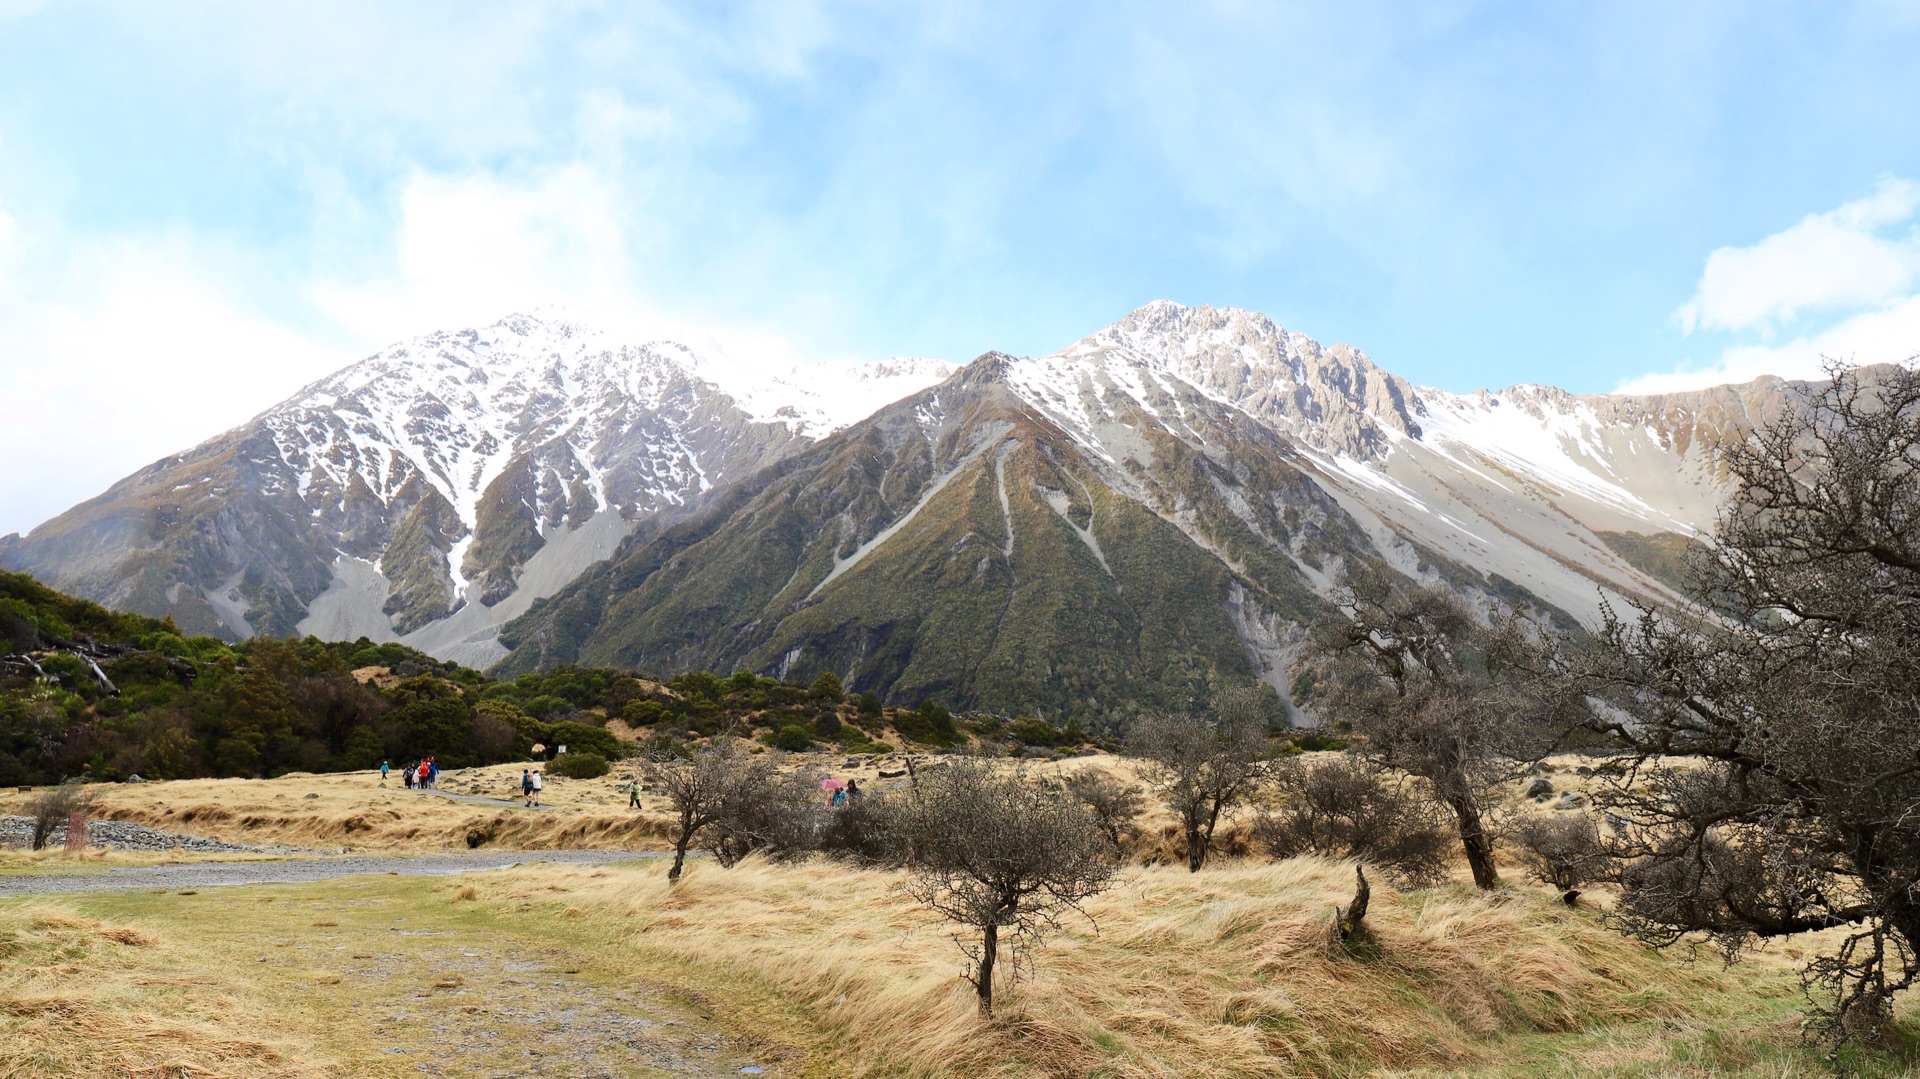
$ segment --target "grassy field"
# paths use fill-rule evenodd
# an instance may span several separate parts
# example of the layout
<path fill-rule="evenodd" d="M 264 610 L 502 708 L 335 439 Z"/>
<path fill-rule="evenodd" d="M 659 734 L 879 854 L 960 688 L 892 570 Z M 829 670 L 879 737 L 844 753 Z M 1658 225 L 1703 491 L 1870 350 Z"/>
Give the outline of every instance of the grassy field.
<path fill-rule="evenodd" d="M 791 866 L 694 864 L 676 889 L 657 863 L 592 868 L 539 865 L 457 878 L 357 877 L 317 884 L 208 889 L 195 894 L 105 893 L 0 901 L 0 1077 L 263 1075 L 442 1076 L 731 1074 L 752 1063 L 780 1076 L 1263 1076 L 1267 1075 L 1786 1076 L 1833 1074 L 1823 1057 L 1799 1046 L 1795 983 L 1777 962 L 1722 966 L 1654 953 L 1531 891 L 1377 891 L 1371 916 L 1376 948 L 1329 959 L 1319 939 L 1331 903 L 1344 900 L 1351 869 L 1313 859 L 1276 864 L 1228 860 L 1195 876 L 1173 867 L 1137 867 L 1022 967 L 992 1022 L 977 1016 L 949 929 L 915 908 L 895 874 L 814 862 Z M 1852 1060 L 1861 1075 L 1910 1075 L 1915 1058 L 1881 1054 Z"/>
<path fill-rule="evenodd" d="M 85 894 L 0 900 L 0 1079 L 61 1075 L 204 1076 L 443 1076 L 735 1074 L 749 1064 L 781 1076 L 1683 1076 L 1784 1077 L 1834 1074 L 1834 1062 L 1799 1042 L 1801 1000 L 1791 968 L 1808 942 L 1793 942 L 1736 966 L 1654 952 L 1607 929 L 1594 909 L 1567 910 L 1507 869 L 1512 888 L 1483 894 L 1461 884 L 1404 893 L 1376 885 L 1371 947 L 1329 958 L 1320 939 L 1332 906 L 1350 892 L 1351 867 L 1306 858 L 1277 864 L 1232 856 L 1244 846 L 1230 827 L 1215 862 L 1197 876 L 1176 865 L 1171 821 L 1149 815 L 1118 885 L 1018 966 L 992 1022 L 977 1016 L 952 932 L 905 896 L 900 874 L 820 862 L 723 868 L 702 859 L 672 888 L 656 861 L 587 868 L 540 864 L 455 878 L 364 876 L 311 884 Z M 497 847 L 662 847 L 666 821 L 658 796 L 629 811 L 621 768 L 602 780 L 550 782 L 545 810 L 449 801 L 355 774 L 101 787 L 105 815 L 239 842 L 404 853 L 463 848 L 475 828 Z M 0 873 L 154 864 L 177 854 L 7 854 Z M 796 756 L 788 766 L 887 785 L 892 763 Z M 1920 1057 L 1904 1047 L 1840 1059 L 1849 1074 L 1920 1074 Z M 518 765 L 449 774 L 444 791 L 503 796 L 519 777 Z M 1078 768 L 1134 769 L 1131 762 L 1095 756 L 1031 766 L 1037 779 Z M 1571 758 L 1549 773 L 1561 790 L 1585 784 Z"/>
<path fill-rule="evenodd" d="M 450 793 L 500 799 L 497 805 L 458 801 L 404 788 L 396 771 L 383 788 L 376 773 L 294 774 L 270 780 L 217 779 L 94 786 L 95 815 L 242 844 L 287 845 L 325 850 L 419 850 L 466 849 L 468 832 L 482 831 L 487 845 L 520 849 L 658 847 L 665 824 L 658 798 L 648 800 L 653 812 L 628 811 L 621 778 L 629 768 L 596 780 L 547 779 L 546 808 L 527 811 L 516 796 L 522 765 L 500 765 L 445 774 L 439 789 Z M 0 797 L 0 813 L 22 813 L 30 795 L 10 791 Z"/>
<path fill-rule="evenodd" d="M 242 844 L 298 846 L 330 851 L 431 851 L 467 848 L 469 832 L 482 832 L 485 846 L 512 849 L 665 849 L 669 818 L 663 797 L 644 793 L 642 810 L 628 809 L 627 783 L 642 770 L 637 762 L 617 762 L 610 775 L 587 781 L 548 776 L 540 810 L 525 809 L 517 795 L 522 769 L 538 764 L 506 764 L 444 773 L 438 789 L 448 793 L 498 800 L 496 805 L 459 801 L 405 789 L 396 771 L 383 788 L 376 772 L 293 774 L 269 780 L 223 779 L 92 785 L 98 816 Z M 868 758 L 849 768 L 843 755 L 797 754 L 783 756 L 784 767 L 857 781 L 868 790 L 880 790 L 906 780 L 881 777 L 904 769 L 896 760 Z M 1039 763 L 1030 770 L 1041 779 L 1074 768 L 1134 768 L 1134 762 L 1103 756 Z M 22 814 L 33 795 L 8 789 L 0 793 L 0 814 Z"/>

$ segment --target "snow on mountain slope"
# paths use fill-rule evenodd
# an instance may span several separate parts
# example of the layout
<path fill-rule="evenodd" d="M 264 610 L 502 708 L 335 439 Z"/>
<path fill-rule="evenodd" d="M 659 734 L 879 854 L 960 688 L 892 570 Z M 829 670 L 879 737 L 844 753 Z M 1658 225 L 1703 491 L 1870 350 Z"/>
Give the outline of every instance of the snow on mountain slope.
<path fill-rule="evenodd" d="M 1700 534 L 1711 525 L 1720 494 L 1710 448 L 1799 391 L 1777 380 L 1657 397 L 1580 396 L 1537 385 L 1463 395 L 1414 386 L 1348 345 L 1324 346 L 1255 312 L 1154 302 L 1054 354 L 1020 359 L 994 353 L 964 368 L 922 358 L 780 370 L 667 342 L 632 343 L 569 320 L 518 314 L 487 327 L 431 334 L 398 343 L 315 384 L 246 425 L 151 466 L 22 538 L 0 539 L 0 563 L 103 602 L 177 620 L 188 631 L 400 638 L 444 657 L 483 665 L 502 655 L 497 629 L 613 553 L 636 528 L 674 520 L 708 495 L 818 444 L 846 426 L 884 416 L 933 448 L 993 383 L 1013 410 L 993 422 L 1046 422 L 1048 454 L 1076 446 L 1107 487 L 1174 526 L 1255 592 L 1289 577 L 1324 596 L 1344 558 L 1367 557 L 1412 573 L 1480 574 L 1492 590 L 1516 586 L 1578 617 L 1591 619 L 1602 593 L 1665 599 L 1673 594 L 1634 537 Z M 1012 518 L 1026 496 L 993 458 L 1004 553 L 1014 548 Z M 1044 491 L 1041 505 L 1097 554 L 1108 540 L 1086 516 L 1067 516 Z M 899 490 L 932 481 L 905 464 Z"/>
<path fill-rule="evenodd" d="M 639 523 L 681 511 L 714 487 L 746 475 L 951 372 L 945 363 L 913 359 L 774 373 L 665 341 L 632 343 L 566 319 L 521 314 L 484 327 L 429 334 L 398 343 L 310 386 L 242 427 L 141 471 L 102 496 L 5 545 L 0 559 L 95 598 L 175 617 L 194 631 L 240 636 L 261 632 L 406 639 L 476 664 L 493 658 L 490 629 L 609 553 Z"/>
<path fill-rule="evenodd" d="M 1219 423 L 1256 424 L 1293 439 L 1314 478 L 1385 546 L 1411 541 L 1461 563 L 1521 584 L 1550 602 L 1590 621 L 1604 592 L 1671 599 L 1670 588 L 1616 553 L 1605 534 L 1701 533 L 1710 528 L 1720 495 L 1707 445 L 1723 429 L 1743 429 L 1749 398 L 1778 392 L 1779 380 L 1658 399 L 1575 395 L 1545 386 L 1517 386 L 1500 393 L 1455 394 L 1411 385 L 1346 345 L 1326 347 L 1255 312 L 1156 302 L 1055 354 L 1015 361 L 1008 380 L 1021 395 L 1116 472 L 1117 488 L 1140 490 L 1125 477 L 1154 465 L 1139 430 L 1156 425 L 1202 452 L 1212 451 Z"/>
<path fill-rule="evenodd" d="M 895 357 L 867 364 L 828 364 L 790 367 L 758 373 L 740 366 L 701 360 L 697 372 L 725 389 L 739 406 L 758 421 L 786 423 L 794 433 L 819 439 L 864 419 L 882 407 L 942 381 L 957 369 L 945 361 L 914 357 Z"/>
<path fill-rule="evenodd" d="M 497 658 L 491 630 L 610 551 L 639 520 L 685 508 L 693 500 L 950 373 L 949 365 L 929 360 L 897 360 L 814 372 L 797 369 L 769 374 L 670 342 L 627 344 L 575 323 L 520 315 L 483 329 L 433 335 L 401 343 L 320 383 L 264 418 L 322 528 L 336 528 L 357 486 L 390 506 L 410 482 L 424 481 L 452 512 L 444 547 L 445 583 L 426 606 L 394 601 L 394 570 L 383 552 L 376 570 L 335 568 L 358 585 L 343 595 L 337 586 L 299 627 L 303 631 L 355 629 L 377 638 L 398 631 L 413 643 L 478 664 Z M 340 557 L 374 561 L 374 552 L 342 548 Z M 593 522 L 592 539 L 557 543 Z M 389 627 L 374 611 L 398 616 Z"/>

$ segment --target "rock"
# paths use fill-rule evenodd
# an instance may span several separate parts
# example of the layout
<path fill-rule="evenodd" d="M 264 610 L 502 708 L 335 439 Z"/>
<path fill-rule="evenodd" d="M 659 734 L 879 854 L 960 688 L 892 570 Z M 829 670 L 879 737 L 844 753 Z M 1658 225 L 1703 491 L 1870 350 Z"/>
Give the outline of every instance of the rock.
<path fill-rule="evenodd" d="M 1630 823 L 1629 819 L 1609 812 L 1606 816 L 1606 822 L 1610 830 L 1617 834 L 1625 834 Z"/>
<path fill-rule="evenodd" d="M 132 784 L 138 784 L 147 782 L 143 777 L 136 773 L 128 776 L 124 782 Z"/>
<path fill-rule="evenodd" d="M 1554 803 L 1553 809 L 1559 810 L 1574 809 L 1585 805 L 1587 801 L 1585 796 L 1577 792 L 1569 791 L 1562 793 L 1558 801 Z"/>
<path fill-rule="evenodd" d="M 1551 782 L 1544 778 L 1535 778 L 1526 788 L 1525 795 L 1530 798 L 1543 798 L 1553 793 L 1555 788 Z"/>
<path fill-rule="evenodd" d="M 293 848 L 252 846 L 225 843 L 196 836 L 167 832 L 121 821 L 94 819 L 87 822 L 88 841 L 92 845 L 133 850 L 164 851 L 172 850 L 259 853 L 293 853 Z M 32 823 L 29 817 L 0 814 L 0 848 L 25 847 L 29 841 Z M 65 828 L 63 824 L 56 827 L 49 837 L 49 844 L 64 843 Z"/>
<path fill-rule="evenodd" d="M 842 768 L 856 768 L 861 766 L 861 762 L 860 758 L 854 757 L 850 757 L 843 762 Z"/>
<path fill-rule="evenodd" d="M 310 800 L 315 800 L 319 798 L 319 795 L 316 793 L 310 793 L 305 795 L 305 799 Z"/>
<path fill-rule="evenodd" d="M 1581 766 L 1576 769 L 1576 774 L 1584 777 L 1593 775 L 1593 769 L 1587 766 Z"/>

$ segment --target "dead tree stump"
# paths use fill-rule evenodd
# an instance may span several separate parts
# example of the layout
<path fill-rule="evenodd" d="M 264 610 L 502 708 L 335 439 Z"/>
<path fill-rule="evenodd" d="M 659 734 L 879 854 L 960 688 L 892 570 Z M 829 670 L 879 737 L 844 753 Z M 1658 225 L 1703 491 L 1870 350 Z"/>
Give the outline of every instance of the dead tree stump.
<path fill-rule="evenodd" d="M 1346 953 L 1347 943 L 1361 930 L 1370 900 L 1370 886 L 1362 867 L 1356 865 L 1356 892 L 1344 910 L 1339 905 L 1335 905 L 1324 938 L 1325 949 L 1330 958 L 1336 958 Z"/>

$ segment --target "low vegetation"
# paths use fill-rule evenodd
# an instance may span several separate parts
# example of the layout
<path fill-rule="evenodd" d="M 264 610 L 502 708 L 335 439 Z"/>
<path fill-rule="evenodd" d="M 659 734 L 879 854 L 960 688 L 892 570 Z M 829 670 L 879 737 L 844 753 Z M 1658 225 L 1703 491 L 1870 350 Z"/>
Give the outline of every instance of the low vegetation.
<path fill-rule="evenodd" d="M 1407 893 L 1376 885 L 1367 919 L 1376 949 L 1330 955 L 1323 942 L 1327 911 L 1352 893 L 1351 867 L 1308 857 L 1276 864 L 1221 860 L 1195 876 L 1182 865 L 1128 868 L 1051 937 L 1039 963 L 998 970 L 994 1016 L 982 1016 L 948 922 L 903 894 L 900 871 L 829 864 L 783 865 L 751 859 L 729 871 L 698 863 L 670 884 L 664 862 L 585 869 L 542 865 L 447 880 L 379 876 L 297 886 L 0 900 L 0 934 L 13 959 L 0 973 L 0 1075 L 391 1075 L 427 1064 L 481 1074 L 532 1049 L 614 1072 L 643 1066 L 667 1038 L 719 1047 L 718 1071 L 754 1064 L 782 1076 L 992 1076 L 1235 1077 L 1302 1075 L 1807 1077 L 1834 1074 L 1826 1055 L 1799 1042 L 1794 980 L 1777 966 L 1693 964 L 1664 956 L 1543 895 L 1449 887 Z M 1896 1054 L 1849 1051 L 1840 1061 L 1859 1076 L 1904 1075 L 1911 1062 Z M 605 1039 L 599 1016 L 620 1018 L 623 1035 Z"/>
<path fill-rule="evenodd" d="M 890 709 L 871 693 L 848 695 L 830 672 L 803 686 L 742 671 L 725 677 L 697 670 L 659 679 L 610 668 L 559 668 L 502 681 L 393 643 L 258 638 L 235 644 L 204 636 L 182 637 L 171 622 L 115 612 L 47 589 L 23 574 L 0 576 L 0 785 L 52 785 L 72 777 L 101 781 L 238 777 L 365 770 L 387 761 L 396 769 L 431 756 L 442 769 L 524 760 L 565 746 L 571 759 L 554 766 L 581 778 L 627 756 L 673 754 L 724 732 L 752 736 L 769 748 L 864 753 L 983 744 L 1003 753 L 1045 756 L 1086 746 L 1091 738 L 1075 724 L 986 716 L 957 719 L 936 700 Z"/>

